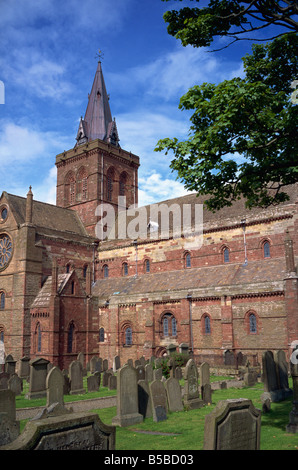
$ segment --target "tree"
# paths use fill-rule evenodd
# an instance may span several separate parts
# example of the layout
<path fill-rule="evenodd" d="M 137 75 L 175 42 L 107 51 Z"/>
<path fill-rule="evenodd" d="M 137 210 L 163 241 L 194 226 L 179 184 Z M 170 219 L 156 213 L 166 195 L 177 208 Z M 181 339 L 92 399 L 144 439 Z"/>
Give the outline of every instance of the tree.
<path fill-rule="evenodd" d="M 231 0 L 210 0 L 208 6 L 200 8 L 196 7 L 191 8 L 187 7 L 182 8 L 178 11 L 174 10 L 165 13 L 164 18 L 168 25 L 168 33 L 176 38 L 181 40 L 183 47 L 189 44 L 198 47 L 210 46 L 210 45 L 216 37 L 224 36 L 231 39 L 229 45 L 233 42 L 240 40 L 267 41 L 282 35 L 286 32 L 297 32 L 298 28 L 297 18 L 298 10 L 297 0 L 245 0 L 241 1 Z M 279 26 L 278 32 L 269 38 L 257 37 L 256 33 L 260 32 L 266 29 L 271 35 L 270 26 Z M 198 4 L 200 0 L 196 0 Z"/>
<path fill-rule="evenodd" d="M 298 181 L 297 153 L 298 148 L 297 131 L 297 105 L 291 97 L 293 93 L 292 82 L 298 77 L 297 56 L 297 36 L 293 34 L 285 34 L 266 44 L 253 44 L 252 53 L 243 59 L 245 75 L 243 79 L 238 77 L 224 81 L 218 85 L 207 83 L 191 88 L 180 100 L 180 109 L 194 111 L 190 119 L 191 123 L 188 140 L 179 142 L 177 138 L 160 140 L 155 150 L 160 151 L 173 152 L 174 156 L 170 166 L 176 173 L 187 189 L 209 196 L 206 205 L 212 211 L 231 205 L 233 201 L 243 196 L 246 200 L 247 207 L 259 206 L 264 207 L 285 201 L 289 198 L 283 187 Z"/>

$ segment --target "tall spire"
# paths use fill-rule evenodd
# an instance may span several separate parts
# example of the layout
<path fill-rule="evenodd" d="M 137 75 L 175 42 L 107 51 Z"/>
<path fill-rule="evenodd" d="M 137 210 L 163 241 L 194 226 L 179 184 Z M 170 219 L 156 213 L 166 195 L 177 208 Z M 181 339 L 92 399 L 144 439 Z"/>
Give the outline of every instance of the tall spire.
<path fill-rule="evenodd" d="M 105 141 L 114 145 L 119 146 L 119 138 L 117 130 L 116 123 L 112 118 L 109 102 L 109 98 L 107 93 L 102 71 L 101 61 L 99 60 L 91 91 L 88 97 L 88 103 L 84 119 L 81 118 L 76 139 L 77 141 L 77 146 L 93 140 L 98 139 Z"/>

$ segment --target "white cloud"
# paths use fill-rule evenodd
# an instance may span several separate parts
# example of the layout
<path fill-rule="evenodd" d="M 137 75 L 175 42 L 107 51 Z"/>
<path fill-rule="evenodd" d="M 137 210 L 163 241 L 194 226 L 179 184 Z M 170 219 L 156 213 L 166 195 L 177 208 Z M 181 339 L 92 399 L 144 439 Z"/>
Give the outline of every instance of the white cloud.
<path fill-rule="evenodd" d="M 169 199 L 176 198 L 190 193 L 186 190 L 181 183 L 172 179 L 168 178 L 164 178 L 161 174 L 153 172 L 147 176 L 143 176 L 139 178 L 139 198 L 138 205 L 139 207 L 150 204 L 161 202 Z"/>

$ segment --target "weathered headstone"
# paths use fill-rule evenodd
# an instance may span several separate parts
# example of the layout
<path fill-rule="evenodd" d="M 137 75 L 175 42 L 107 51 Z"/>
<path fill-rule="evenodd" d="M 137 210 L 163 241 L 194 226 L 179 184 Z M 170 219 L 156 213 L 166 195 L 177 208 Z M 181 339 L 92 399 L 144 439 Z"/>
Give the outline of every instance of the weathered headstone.
<path fill-rule="evenodd" d="M 62 371 L 57 367 L 53 367 L 49 372 L 46 379 L 47 401 L 46 406 L 48 407 L 54 403 L 58 403 L 64 406 L 64 393 L 63 395 L 64 387 L 64 377 Z"/>
<path fill-rule="evenodd" d="M 139 413 L 138 406 L 138 394 L 137 375 L 136 370 L 128 365 L 125 365 L 117 371 L 117 415 L 113 419 L 111 424 L 123 427 L 139 423 L 143 421 L 143 416 Z"/>
<path fill-rule="evenodd" d="M 19 374 L 18 374 L 20 378 L 28 378 L 30 375 L 30 358 L 26 356 L 25 356 L 21 358 L 19 364 Z"/>
<path fill-rule="evenodd" d="M 21 395 L 23 387 L 23 382 L 21 378 L 16 374 L 13 374 L 8 381 L 8 389 L 12 390 L 16 396 L 19 395 Z"/>
<path fill-rule="evenodd" d="M 180 366 L 177 366 L 175 369 L 175 377 L 179 380 L 181 380 L 183 378 L 182 369 Z"/>
<path fill-rule="evenodd" d="M 165 384 L 166 394 L 167 392 L 168 406 L 170 411 L 173 412 L 179 411 L 183 411 L 183 404 L 182 399 L 181 388 L 178 379 L 174 378 L 175 377 L 171 377 L 166 380 Z"/>
<path fill-rule="evenodd" d="M 291 355 L 290 368 L 292 378 L 293 382 L 293 407 L 289 415 L 289 423 L 286 428 L 287 432 L 294 433 L 298 433 L 298 350 L 295 349 Z"/>
<path fill-rule="evenodd" d="M 211 384 L 206 383 L 206 384 L 201 387 L 201 396 L 204 403 L 205 404 L 211 404 L 212 402 L 212 391 Z"/>
<path fill-rule="evenodd" d="M 148 383 L 149 382 L 153 381 L 153 370 L 152 365 L 153 364 L 149 363 L 145 365 L 145 379 Z"/>
<path fill-rule="evenodd" d="M 102 386 L 104 387 L 108 387 L 109 379 L 110 376 L 114 374 L 113 373 L 111 370 L 105 370 L 102 375 Z"/>
<path fill-rule="evenodd" d="M 45 397 L 47 393 L 46 390 L 47 364 L 48 366 L 49 361 L 43 358 L 39 358 L 34 360 L 30 362 L 30 375 L 29 388 L 28 397 L 29 399 L 36 398 L 40 398 Z"/>
<path fill-rule="evenodd" d="M 107 371 L 109 367 L 108 364 L 108 359 L 104 359 L 102 362 L 102 369 L 103 371 Z"/>
<path fill-rule="evenodd" d="M 88 392 L 94 392 L 99 390 L 99 384 L 98 377 L 94 375 L 91 375 L 87 377 L 87 388 Z"/>
<path fill-rule="evenodd" d="M 184 386 L 184 405 L 191 409 L 201 408 L 204 404 L 202 399 L 201 401 L 198 386 L 198 373 L 196 365 L 193 359 L 189 359 L 186 365 L 184 372 L 185 385 Z"/>
<path fill-rule="evenodd" d="M 16 415 L 15 394 L 10 390 L 0 390 L 0 446 L 7 444 L 14 440 L 19 436 L 20 432 L 20 423 L 16 419 Z"/>
<path fill-rule="evenodd" d="M 260 450 L 261 411 L 255 408 L 249 399 L 237 399 L 227 400 L 218 402 L 213 411 L 205 417 L 204 440 L 204 450 Z"/>
<path fill-rule="evenodd" d="M 138 395 L 139 413 L 145 418 L 152 417 L 152 408 L 149 389 L 149 385 L 147 381 L 145 380 L 139 380 L 138 383 Z"/>
<path fill-rule="evenodd" d="M 5 372 L 11 375 L 15 373 L 16 371 L 16 362 L 13 358 L 13 356 L 9 354 L 5 359 Z"/>
<path fill-rule="evenodd" d="M 117 372 L 118 368 L 119 370 L 121 366 L 120 363 L 120 358 L 117 354 L 115 357 L 114 355 L 113 364 L 113 371 L 116 372 Z"/>
<path fill-rule="evenodd" d="M 108 379 L 108 389 L 111 390 L 116 390 L 117 388 L 117 376 L 112 374 L 111 373 Z"/>
<path fill-rule="evenodd" d="M 288 388 L 288 383 L 286 378 L 285 380 L 285 372 L 287 369 L 284 353 L 280 351 L 275 355 L 275 359 L 272 351 L 267 351 L 263 354 L 262 359 L 263 378 L 264 386 L 264 391 L 270 394 L 271 402 L 278 402 L 284 400 L 292 395 L 292 390 Z M 279 388 L 282 386 L 283 388 Z"/>
<path fill-rule="evenodd" d="M 65 415 L 43 419 L 28 421 L 23 432 L 19 437 L 9 444 L 0 447 L 0 450 L 99 450 L 115 450 L 115 435 L 116 431 L 115 427 L 105 425 L 100 419 L 97 414 L 85 413 L 71 413 Z"/>
<path fill-rule="evenodd" d="M 101 371 L 99 358 L 97 356 L 93 356 L 90 361 L 90 370 L 91 374 L 95 372 L 96 371 Z"/>
<path fill-rule="evenodd" d="M 0 390 L 4 390 L 8 389 L 8 383 L 10 376 L 10 375 L 5 372 L 1 372 L 0 375 Z"/>
<path fill-rule="evenodd" d="M 158 380 L 155 380 L 149 384 L 149 389 L 153 416 L 153 420 L 155 421 L 159 421 L 160 417 L 157 413 L 157 407 L 158 409 L 158 413 L 162 416 L 161 412 L 161 408 L 164 408 L 165 412 L 165 414 L 167 414 L 168 408 L 167 397 L 165 387 L 162 382 Z"/>
<path fill-rule="evenodd" d="M 141 365 L 138 365 L 136 368 L 138 380 L 145 380 L 145 367 Z"/>
<path fill-rule="evenodd" d="M 73 361 L 72 361 L 69 367 L 70 389 L 70 394 L 84 394 L 85 390 L 83 384 L 83 370 L 81 362 L 77 360 Z"/>
<path fill-rule="evenodd" d="M 153 380 L 161 380 L 163 376 L 161 367 L 153 370 Z"/>
<path fill-rule="evenodd" d="M 200 366 L 200 385 L 202 386 L 206 384 L 210 384 L 210 368 L 208 363 L 207 362 L 203 362 Z"/>

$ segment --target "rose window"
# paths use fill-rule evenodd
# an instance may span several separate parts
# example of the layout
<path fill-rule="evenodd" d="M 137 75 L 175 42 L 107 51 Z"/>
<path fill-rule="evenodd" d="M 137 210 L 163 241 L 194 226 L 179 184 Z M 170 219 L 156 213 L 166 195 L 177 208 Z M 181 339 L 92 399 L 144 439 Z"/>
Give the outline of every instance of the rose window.
<path fill-rule="evenodd" d="M 12 242 L 9 236 L 5 234 L 0 236 L 0 269 L 1 269 L 5 268 L 8 264 L 11 258 L 12 254 Z"/>

